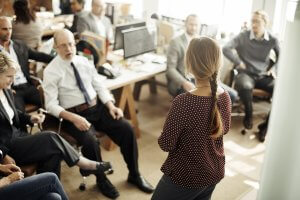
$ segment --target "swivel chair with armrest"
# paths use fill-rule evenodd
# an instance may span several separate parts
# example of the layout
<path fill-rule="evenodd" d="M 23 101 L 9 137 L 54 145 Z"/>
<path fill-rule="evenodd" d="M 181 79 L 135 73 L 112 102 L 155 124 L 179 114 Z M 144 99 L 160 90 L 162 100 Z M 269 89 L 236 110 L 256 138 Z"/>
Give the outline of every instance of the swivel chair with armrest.
<path fill-rule="evenodd" d="M 46 115 L 44 123 L 42 128 L 45 130 L 50 130 L 55 132 L 61 136 L 66 140 L 73 146 L 78 150 L 79 154 L 81 154 L 81 147 L 77 141 L 69 134 L 62 128 L 62 124 L 64 120 L 61 118 L 57 118 L 47 113 L 46 109 L 45 111 L 44 109 L 44 114 Z M 86 176 L 82 175 L 82 181 L 80 184 L 79 188 L 82 192 L 83 191 L 86 189 L 86 185 L 85 180 L 86 180 Z M 45 109 L 44 98 L 44 91 L 42 87 L 39 87 L 40 97 L 42 101 L 42 107 Z M 98 139 L 98 137 L 102 137 L 104 134 L 104 133 L 97 131 L 95 135 Z M 108 174 L 112 174 L 113 173 L 113 169 L 111 168 L 104 173 Z"/>
<path fill-rule="evenodd" d="M 252 92 L 253 98 L 253 103 L 260 101 L 265 101 L 271 103 L 272 99 L 272 94 L 268 92 L 261 89 L 255 88 L 254 88 Z M 233 107 L 232 116 L 245 116 L 245 115 L 242 108 L 241 110 L 241 103 L 237 103 L 239 104 L 233 104 Z M 276 57 L 276 53 L 272 50 L 270 53 L 269 60 L 269 64 L 266 70 L 266 72 L 270 71 L 273 67 L 277 58 Z M 237 66 L 233 66 L 232 70 L 231 71 L 229 85 L 232 87 L 234 87 L 235 82 L 235 78 L 238 74 Z M 265 114 L 267 116 L 269 113 L 269 109 L 264 108 L 266 107 L 261 107 L 259 111 L 253 111 L 253 115 Z M 240 131 L 243 135 L 246 134 L 247 130 L 248 129 L 244 128 Z M 272 76 L 272 78 L 274 78 L 275 79 L 276 78 Z"/>
<path fill-rule="evenodd" d="M 97 51 L 95 47 L 95 45 L 85 40 L 79 40 L 79 41 L 76 45 L 77 54 L 83 54 L 83 56 L 88 56 L 86 57 L 92 56 L 93 58 L 93 62 L 95 66 L 96 67 L 97 67 L 100 59 L 100 56 Z"/>

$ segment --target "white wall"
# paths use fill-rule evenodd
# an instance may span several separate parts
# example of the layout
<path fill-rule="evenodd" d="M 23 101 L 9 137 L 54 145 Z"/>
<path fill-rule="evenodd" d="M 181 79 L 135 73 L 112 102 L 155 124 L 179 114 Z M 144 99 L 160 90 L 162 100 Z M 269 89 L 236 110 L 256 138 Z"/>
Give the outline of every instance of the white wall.
<path fill-rule="evenodd" d="M 142 4 L 143 10 L 143 18 L 147 21 L 148 21 L 153 13 L 157 13 L 158 11 L 159 0 L 143 0 L 143 6 Z"/>
<path fill-rule="evenodd" d="M 300 108 L 300 101 L 299 78 L 300 71 L 299 64 L 300 38 L 299 40 L 300 30 L 300 5 L 298 2 L 298 18 L 293 22 L 288 22 L 287 24 L 282 51 L 279 63 L 279 70 L 274 92 L 273 102 L 268 132 L 269 136 L 262 173 L 259 192 L 258 195 L 258 200 L 273 199 L 295 200 L 300 198 L 299 182 L 300 178 L 300 156 L 299 158 L 300 147 L 299 143 L 300 139 L 300 126 L 299 122 Z"/>

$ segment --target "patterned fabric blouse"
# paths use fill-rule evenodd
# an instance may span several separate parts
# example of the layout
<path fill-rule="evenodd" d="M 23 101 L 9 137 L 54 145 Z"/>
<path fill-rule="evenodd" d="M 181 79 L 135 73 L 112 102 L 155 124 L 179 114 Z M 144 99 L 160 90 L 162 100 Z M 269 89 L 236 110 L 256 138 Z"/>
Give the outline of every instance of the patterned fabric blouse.
<path fill-rule="evenodd" d="M 224 176 L 224 172 L 225 158 L 223 144 L 223 137 L 219 137 L 216 141 L 210 137 L 210 114 L 212 110 L 212 97 L 208 96 L 197 96 L 190 93 L 185 93 L 177 96 L 173 101 L 169 112 L 161 135 L 158 140 L 159 145 L 163 151 L 169 152 L 168 156 L 161 169 L 164 174 L 170 177 L 174 183 L 187 188 L 201 188 L 218 183 Z M 218 96 L 218 100 L 217 104 L 220 111 L 224 130 L 222 134 L 226 134 L 229 130 L 231 122 L 231 104 L 230 97 L 226 91 Z"/>

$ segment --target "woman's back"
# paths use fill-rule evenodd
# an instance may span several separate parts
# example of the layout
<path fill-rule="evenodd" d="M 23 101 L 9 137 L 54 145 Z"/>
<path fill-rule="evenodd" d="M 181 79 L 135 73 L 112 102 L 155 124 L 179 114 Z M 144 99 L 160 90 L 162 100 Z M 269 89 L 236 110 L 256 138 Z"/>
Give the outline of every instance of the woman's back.
<path fill-rule="evenodd" d="M 21 22 L 14 22 L 12 25 L 13 30 L 12 33 L 12 39 L 16 39 L 24 41 L 30 48 L 32 48 L 36 49 L 39 45 L 41 43 L 41 39 L 43 30 L 42 23 L 37 19 L 34 21 L 30 21 L 30 23 L 29 24 L 25 24 Z"/>
<path fill-rule="evenodd" d="M 166 121 L 162 134 L 159 139 L 159 144 L 162 149 L 169 152 L 169 156 L 163 165 L 162 170 L 166 175 L 170 176 L 174 183 L 187 187 L 196 188 L 200 188 L 209 185 L 215 184 L 221 180 L 224 176 L 224 172 L 225 158 L 223 150 L 223 140 L 222 136 L 217 139 L 212 139 L 211 136 L 210 119 L 212 108 L 212 96 L 199 96 L 188 92 L 177 96 L 174 100 Z M 228 132 L 230 125 L 231 102 L 227 92 L 223 92 L 218 98 L 217 104 L 220 111 L 221 117 L 223 124 L 223 135 Z"/>

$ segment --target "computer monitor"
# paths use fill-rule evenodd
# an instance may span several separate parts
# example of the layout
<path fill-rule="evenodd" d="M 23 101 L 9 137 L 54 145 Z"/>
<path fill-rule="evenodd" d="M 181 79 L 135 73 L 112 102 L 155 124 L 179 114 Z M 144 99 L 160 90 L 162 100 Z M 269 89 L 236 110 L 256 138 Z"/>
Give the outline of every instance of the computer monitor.
<path fill-rule="evenodd" d="M 141 27 L 146 26 L 146 22 L 144 21 L 141 21 L 137 22 L 129 23 L 121 25 L 117 25 L 115 28 L 115 37 L 114 46 L 113 50 L 123 49 L 123 38 L 122 31 L 128 29 L 136 27 Z"/>
<path fill-rule="evenodd" d="M 137 27 L 139 28 L 134 28 L 122 31 L 123 35 L 124 49 L 124 59 L 143 54 L 155 50 L 155 40 L 154 42 L 155 36 L 155 31 L 151 34 L 147 28 L 148 27 Z"/>
<path fill-rule="evenodd" d="M 218 31 L 218 25 L 212 25 L 202 24 L 200 28 L 200 34 L 201 36 L 205 36 L 210 37 L 215 39 L 217 35 Z"/>

